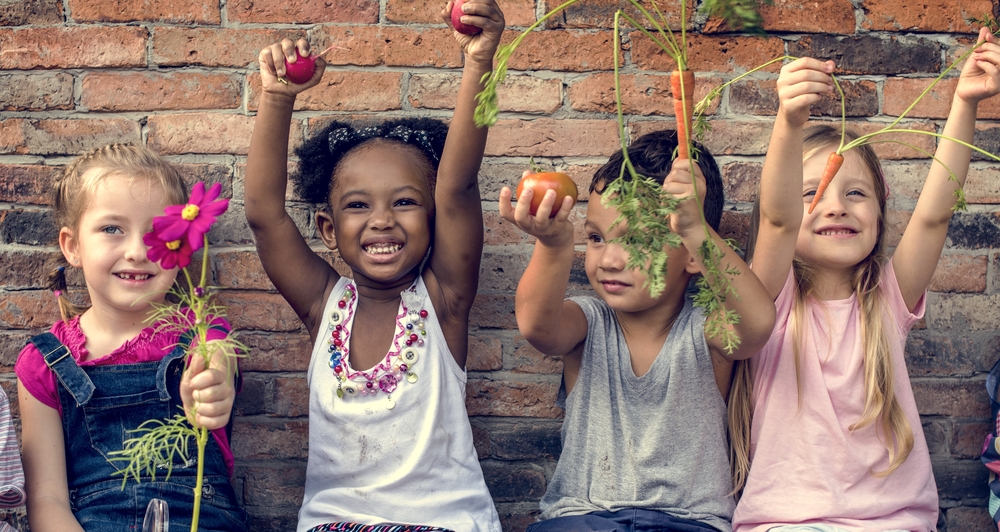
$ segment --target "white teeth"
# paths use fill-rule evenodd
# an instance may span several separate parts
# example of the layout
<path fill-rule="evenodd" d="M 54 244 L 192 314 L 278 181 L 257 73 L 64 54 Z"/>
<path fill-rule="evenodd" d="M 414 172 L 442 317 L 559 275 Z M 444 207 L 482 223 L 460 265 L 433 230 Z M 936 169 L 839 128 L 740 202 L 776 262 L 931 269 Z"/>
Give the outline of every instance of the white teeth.
<path fill-rule="evenodd" d="M 137 274 L 119 273 L 118 276 L 123 279 L 128 280 L 135 280 L 142 281 L 147 279 L 151 276 L 148 274 Z"/>
<path fill-rule="evenodd" d="M 366 252 L 373 254 L 390 254 L 395 252 L 403 247 L 399 244 L 388 244 L 378 243 L 369 245 L 364 248 Z"/>
<path fill-rule="evenodd" d="M 838 235 L 843 235 L 854 234 L 854 231 L 845 229 L 841 230 L 825 230 L 820 232 L 820 234 L 825 236 Z"/>

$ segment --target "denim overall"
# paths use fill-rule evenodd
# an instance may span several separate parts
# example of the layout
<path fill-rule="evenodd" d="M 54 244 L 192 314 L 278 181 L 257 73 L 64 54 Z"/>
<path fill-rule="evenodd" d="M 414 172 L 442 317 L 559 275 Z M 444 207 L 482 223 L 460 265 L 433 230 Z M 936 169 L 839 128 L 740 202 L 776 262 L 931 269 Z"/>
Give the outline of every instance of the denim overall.
<path fill-rule="evenodd" d="M 191 337 L 185 334 L 174 349 L 160 361 L 132 364 L 80 367 L 71 355 L 69 349 L 49 332 L 30 339 L 42 354 L 61 385 L 57 387 L 62 410 L 67 476 L 71 509 L 86 532 L 140 531 L 149 499 L 158 498 L 168 501 L 171 530 L 187 530 L 190 526 L 197 469 L 197 446 L 193 439 L 189 440 L 189 463 L 175 457 L 170 478 L 166 480 L 166 468 L 161 466 L 154 481 L 144 473 L 139 484 L 131 477 L 122 490 L 122 475 L 114 475 L 117 468 L 108 461 L 111 452 L 124 449 L 123 442 L 133 436 L 128 431 L 151 419 L 165 420 L 182 412 L 179 391 L 186 349 Z M 210 436 L 205 450 L 202 501 L 199 522 L 199 530 L 247 532 L 246 513 L 236 504 L 236 495 L 230 484 L 226 465 L 217 442 Z"/>

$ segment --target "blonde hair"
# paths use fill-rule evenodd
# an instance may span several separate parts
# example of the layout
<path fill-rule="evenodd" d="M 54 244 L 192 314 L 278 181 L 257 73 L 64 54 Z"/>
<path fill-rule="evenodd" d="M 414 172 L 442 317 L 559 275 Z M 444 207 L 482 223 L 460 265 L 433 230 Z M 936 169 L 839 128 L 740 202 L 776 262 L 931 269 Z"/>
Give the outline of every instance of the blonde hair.
<path fill-rule="evenodd" d="M 161 187 L 170 205 L 184 203 L 188 200 L 187 189 L 177 169 L 159 155 L 148 148 L 126 144 L 111 144 L 85 153 L 73 160 L 53 184 L 52 199 L 57 229 L 68 228 L 76 233 L 81 218 L 98 186 L 111 176 L 124 176 L 132 180 L 147 180 Z M 62 319 L 67 320 L 84 312 L 88 307 L 75 304 L 66 297 L 65 267 L 61 265 L 47 275 L 47 287 L 56 292 Z"/>
<path fill-rule="evenodd" d="M 885 228 L 887 187 L 878 157 L 869 144 L 852 149 L 872 175 L 875 195 L 879 205 L 876 244 L 868 256 L 854 267 L 852 286 L 860 308 L 862 342 L 864 351 L 863 368 L 865 395 L 864 409 L 860 419 L 848 428 L 853 431 L 877 422 L 876 432 L 888 451 L 889 464 L 885 471 L 871 472 L 876 477 L 888 476 L 906 460 L 913 447 L 913 432 L 895 393 L 895 377 L 890 342 L 897 340 L 894 328 L 883 320 L 889 310 L 880 283 L 883 269 L 887 261 Z M 749 469 L 749 438 L 752 415 L 753 376 L 746 361 L 741 361 L 734 369 L 733 383 L 730 391 L 729 414 L 732 467 L 736 492 L 743 489 Z M 795 290 L 789 326 L 792 335 L 798 394 L 801 400 L 800 367 L 806 304 L 815 289 L 813 270 L 801 260 L 793 259 Z M 841 132 L 832 126 L 822 125 L 808 129 L 803 140 L 803 161 L 808 159 L 824 148 L 840 144 Z M 751 261 L 759 224 L 759 193 L 751 217 L 746 260 Z M 844 132 L 847 141 L 857 139 L 857 133 L 848 129 Z"/>

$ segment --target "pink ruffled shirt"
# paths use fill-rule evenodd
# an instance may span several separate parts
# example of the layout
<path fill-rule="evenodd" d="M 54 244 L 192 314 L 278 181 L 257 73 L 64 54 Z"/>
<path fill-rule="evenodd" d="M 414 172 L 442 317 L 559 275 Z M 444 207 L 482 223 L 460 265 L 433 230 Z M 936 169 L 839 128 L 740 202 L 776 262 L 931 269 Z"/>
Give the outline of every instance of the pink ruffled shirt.
<path fill-rule="evenodd" d="M 49 330 L 61 342 L 68 347 L 77 364 L 82 367 L 128 364 L 159 361 L 171 351 L 178 342 L 179 334 L 174 331 L 164 331 L 156 334 L 154 327 L 144 328 L 140 333 L 106 356 L 91 360 L 85 360 L 89 354 L 86 345 L 86 338 L 79 324 L 79 315 L 68 322 L 58 321 Z M 61 417 L 62 411 L 57 389 L 58 385 L 56 376 L 47 366 L 42 355 L 33 344 L 29 343 L 21 350 L 15 366 L 16 375 L 27 391 L 40 402 L 58 411 Z M 230 476 L 233 474 L 235 462 L 225 429 L 221 428 L 211 431 L 219 445 Z M 224 338 L 227 333 L 210 328 L 206 339 L 213 340 Z M 212 322 L 228 330 L 231 326 L 225 320 L 218 318 Z"/>
<path fill-rule="evenodd" d="M 875 423 L 853 431 L 848 428 L 859 420 L 864 409 L 863 350 L 860 320 L 860 308 L 854 294 L 849 299 L 807 303 L 800 371 L 802 397 L 798 395 L 791 327 L 789 323 L 794 295 L 794 279 L 791 273 L 775 303 L 777 314 L 775 331 L 763 350 L 751 360 L 755 380 L 753 419 L 751 433 L 751 467 L 746 487 L 732 520 L 736 532 L 762 532 L 781 525 L 827 524 L 853 531 L 876 531 L 893 530 L 932 531 L 937 527 L 938 498 L 928 451 L 903 356 L 906 337 L 912 326 L 924 314 L 925 300 L 922 296 L 912 314 L 903 300 L 891 261 L 884 268 L 881 285 L 885 298 L 896 396 L 913 432 L 914 446 L 906 461 L 888 477 L 876 477 L 870 473 L 887 470 L 888 452 L 876 433 Z"/>

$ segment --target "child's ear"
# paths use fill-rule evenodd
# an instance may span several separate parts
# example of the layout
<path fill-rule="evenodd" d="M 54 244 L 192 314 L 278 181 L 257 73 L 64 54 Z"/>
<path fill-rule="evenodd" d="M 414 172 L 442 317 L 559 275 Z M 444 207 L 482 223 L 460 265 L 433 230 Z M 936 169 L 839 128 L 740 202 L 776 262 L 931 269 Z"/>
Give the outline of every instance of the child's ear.
<path fill-rule="evenodd" d="M 697 261 L 695 256 L 689 254 L 689 257 L 685 264 L 685 271 L 693 275 L 701 273 L 701 267 Z"/>
<path fill-rule="evenodd" d="M 337 244 L 334 221 L 330 213 L 326 212 L 323 210 L 317 210 L 316 215 L 317 231 L 321 239 L 329 250 L 337 250 Z"/>
<path fill-rule="evenodd" d="M 71 266 L 75 267 L 79 267 L 79 244 L 72 230 L 67 227 L 61 227 L 58 237 L 59 245 L 64 257 Z"/>

